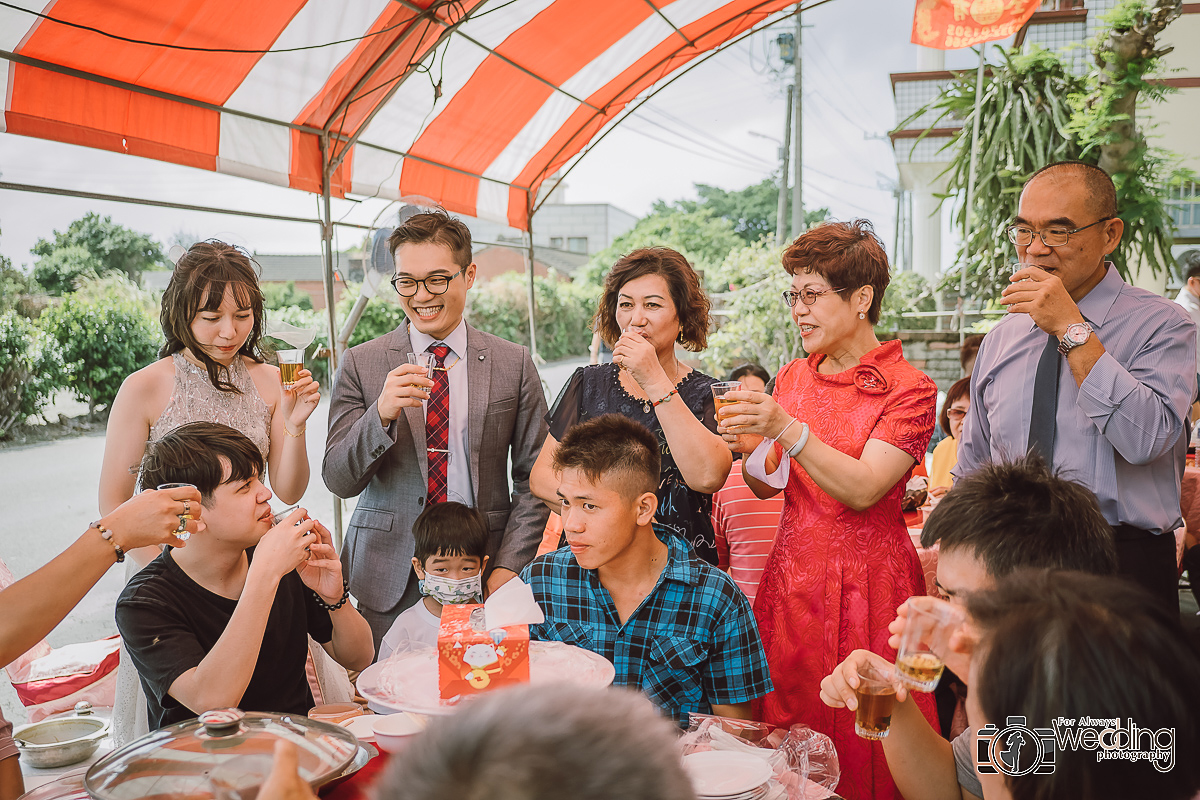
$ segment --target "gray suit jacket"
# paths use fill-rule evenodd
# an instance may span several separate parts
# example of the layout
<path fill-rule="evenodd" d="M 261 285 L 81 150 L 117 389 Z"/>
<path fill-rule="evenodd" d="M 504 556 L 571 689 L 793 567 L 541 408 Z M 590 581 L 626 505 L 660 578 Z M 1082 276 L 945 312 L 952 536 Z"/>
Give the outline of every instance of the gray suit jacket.
<path fill-rule="evenodd" d="M 375 404 L 390 370 L 406 363 L 411 344 L 406 323 L 390 333 L 350 349 L 344 355 L 334 381 L 322 474 L 327 487 L 340 498 L 362 495 L 350 519 L 341 558 L 353 595 L 370 610 L 387 613 L 399 603 L 412 573 L 413 539 L 411 526 L 426 502 L 428 473 L 424 415 L 421 407 L 409 408 L 387 428 L 382 427 Z M 471 477 L 476 505 L 487 521 L 489 566 L 519 571 L 537 554 L 549 509 L 529 492 L 529 475 L 548 431 L 544 419 L 547 408 L 540 380 L 527 348 L 467 326 L 466 366 L 468 370 L 468 435 Z M 510 496 L 507 472 L 510 450 L 514 491 Z"/>

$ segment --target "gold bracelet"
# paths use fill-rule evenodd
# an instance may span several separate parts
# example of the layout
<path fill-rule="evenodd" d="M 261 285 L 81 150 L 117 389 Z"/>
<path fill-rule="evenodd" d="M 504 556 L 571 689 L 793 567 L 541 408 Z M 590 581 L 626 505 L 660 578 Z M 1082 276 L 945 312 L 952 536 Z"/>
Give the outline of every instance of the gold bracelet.
<path fill-rule="evenodd" d="M 296 438 L 301 438 L 305 434 L 306 430 L 306 426 L 299 431 L 301 432 L 293 434 L 290 430 L 287 429 L 286 423 L 284 426 L 285 432 L 289 437 Z"/>

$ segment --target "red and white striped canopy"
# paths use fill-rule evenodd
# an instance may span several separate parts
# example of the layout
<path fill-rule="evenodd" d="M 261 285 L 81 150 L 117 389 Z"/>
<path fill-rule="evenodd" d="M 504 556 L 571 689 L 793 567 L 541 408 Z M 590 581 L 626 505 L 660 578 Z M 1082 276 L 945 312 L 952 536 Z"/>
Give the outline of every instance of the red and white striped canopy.
<path fill-rule="evenodd" d="M 581 151 L 631 100 L 698 56 L 748 31 L 796 0 L 279 0 L 125 0 L 3 0 L 0 4 L 0 85 L 8 86 L 0 131 L 113 150 L 320 193 L 326 163 L 332 164 L 329 186 L 332 196 L 427 197 L 453 211 L 527 228 L 530 202 L 542 181 Z"/>

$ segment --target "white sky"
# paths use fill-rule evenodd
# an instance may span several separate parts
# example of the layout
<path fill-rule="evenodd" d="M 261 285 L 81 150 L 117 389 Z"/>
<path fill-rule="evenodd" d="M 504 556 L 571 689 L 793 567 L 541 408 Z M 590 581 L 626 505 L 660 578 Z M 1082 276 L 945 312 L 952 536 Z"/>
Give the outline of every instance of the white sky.
<path fill-rule="evenodd" d="M 635 117 L 610 133 L 567 177 L 567 202 L 608 202 L 637 215 L 646 214 L 654 200 L 695 197 L 691 184 L 701 182 L 735 190 L 762 180 L 778 165 L 775 142 L 751 134 L 782 137 L 785 82 L 767 68 L 767 52 L 778 69 L 774 37 L 793 26 L 788 21 L 750 38 L 691 71 L 648 102 Z M 805 207 L 829 206 L 835 218 L 867 217 L 891 248 L 895 204 L 890 191 L 877 188 L 881 181 L 895 180 L 896 170 L 889 142 L 865 137 L 884 135 L 896 122 L 888 73 L 916 70 L 918 48 L 909 43 L 913 3 L 890 0 L 836 0 L 806 13 L 803 39 Z M 312 218 L 319 214 L 316 195 L 145 159 L 0 133 L 0 180 Z M 0 251 L 18 265 L 32 265 L 31 246 L 92 210 L 167 244 L 177 232 L 224 239 L 258 252 L 315 253 L 321 249 L 317 226 L 0 190 Z M 334 217 L 369 224 L 386 205 L 383 201 L 354 202 L 333 200 Z M 947 67 L 973 67 L 976 58 L 970 50 L 947 53 Z M 360 240 L 359 232 L 341 228 L 337 244 L 344 249 Z"/>

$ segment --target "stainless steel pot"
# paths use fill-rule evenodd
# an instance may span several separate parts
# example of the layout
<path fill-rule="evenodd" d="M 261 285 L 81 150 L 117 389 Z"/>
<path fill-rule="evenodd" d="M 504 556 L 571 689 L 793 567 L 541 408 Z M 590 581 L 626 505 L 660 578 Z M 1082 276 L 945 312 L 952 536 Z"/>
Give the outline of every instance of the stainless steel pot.
<path fill-rule="evenodd" d="M 75 715 L 49 719 L 15 728 L 13 738 L 20 752 L 20 756 L 29 766 L 37 768 L 54 768 L 70 765 L 87 759 L 96 751 L 101 740 L 109 733 L 110 721 L 94 716 L 90 703 L 82 702 L 76 705 Z"/>

